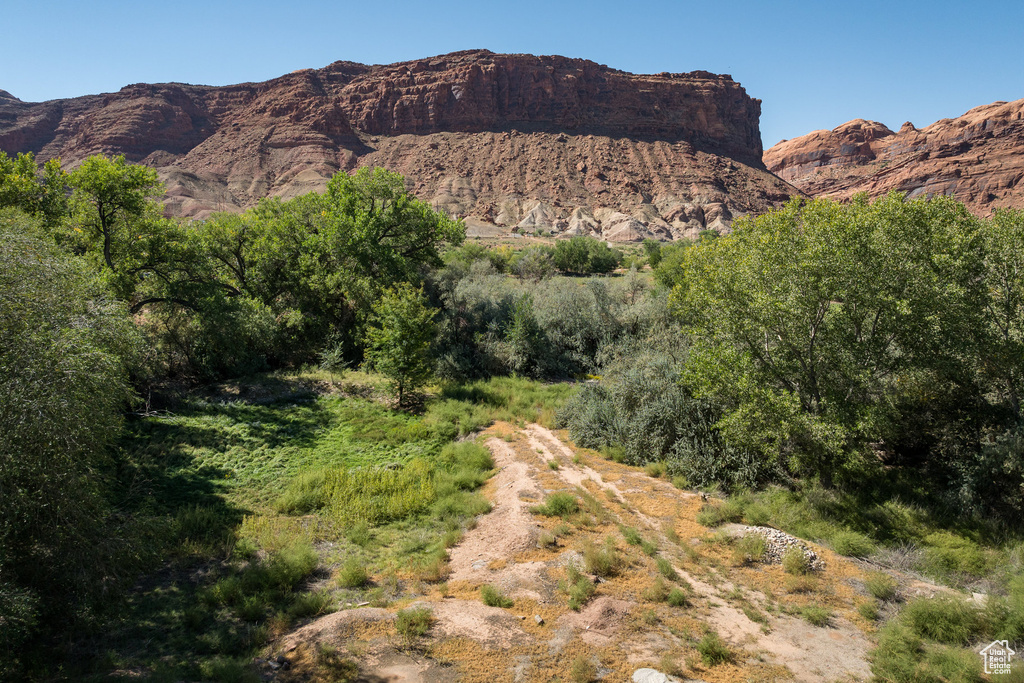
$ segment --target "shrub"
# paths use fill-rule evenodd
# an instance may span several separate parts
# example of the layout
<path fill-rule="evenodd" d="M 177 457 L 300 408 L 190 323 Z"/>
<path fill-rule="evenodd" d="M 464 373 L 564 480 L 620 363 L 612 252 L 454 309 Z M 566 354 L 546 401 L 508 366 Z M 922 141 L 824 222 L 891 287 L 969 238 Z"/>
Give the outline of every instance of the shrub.
<path fill-rule="evenodd" d="M 675 488 L 682 490 L 686 490 L 690 488 L 690 482 L 685 476 L 681 475 L 677 475 L 672 478 L 672 483 Z"/>
<path fill-rule="evenodd" d="M 878 646 L 869 655 L 872 672 L 877 680 L 920 683 L 981 683 L 984 679 L 981 672 L 981 662 L 977 654 L 969 650 L 938 645 L 925 645 L 914 632 L 898 619 L 887 623 L 879 632 Z"/>
<path fill-rule="evenodd" d="M 839 554 L 852 557 L 865 557 L 871 554 L 876 548 L 874 542 L 864 535 L 851 531 L 840 531 L 832 536 L 831 542 L 833 550 Z"/>
<path fill-rule="evenodd" d="M 810 593 L 817 589 L 818 583 L 815 578 L 804 575 L 795 575 L 786 577 L 784 585 L 788 593 Z"/>
<path fill-rule="evenodd" d="M 544 504 L 532 507 L 531 512 L 545 516 L 555 516 L 565 518 L 575 513 L 579 510 L 579 504 L 578 500 L 574 495 L 564 492 L 556 492 L 546 497 Z"/>
<path fill-rule="evenodd" d="M 803 549 L 798 546 L 792 546 L 784 552 L 782 559 L 782 563 L 784 571 L 793 575 L 807 575 L 811 570 L 811 565 Z"/>
<path fill-rule="evenodd" d="M 732 501 L 728 501 L 722 504 L 705 504 L 698 512 L 696 516 L 696 521 L 703 526 L 710 528 L 718 526 L 725 523 L 733 523 L 741 521 L 743 517 L 743 510 L 739 505 Z"/>
<path fill-rule="evenodd" d="M 868 600 L 857 604 L 857 612 L 865 619 L 868 621 L 876 621 L 879 617 L 879 608 L 877 600 Z"/>
<path fill-rule="evenodd" d="M 597 678 L 597 667 L 589 657 L 580 656 L 575 658 L 571 666 L 570 675 L 573 683 L 589 683 Z"/>
<path fill-rule="evenodd" d="M 656 561 L 656 566 L 660 574 L 666 578 L 673 581 L 678 580 L 679 576 L 669 560 L 660 556 Z"/>
<path fill-rule="evenodd" d="M 895 579 L 887 573 L 879 571 L 868 572 L 865 577 L 864 584 L 870 595 L 879 600 L 886 601 L 890 601 L 896 596 L 897 590 L 897 583 Z"/>
<path fill-rule="evenodd" d="M 631 545 L 640 545 L 643 540 L 640 534 L 635 528 L 622 525 L 619 527 L 624 539 Z"/>
<path fill-rule="evenodd" d="M 623 564 L 623 558 L 618 552 L 610 538 L 603 547 L 596 545 L 589 540 L 584 543 L 583 552 L 584 565 L 588 572 L 604 578 L 616 574 Z"/>
<path fill-rule="evenodd" d="M 368 525 L 363 521 L 350 527 L 346 533 L 346 538 L 355 545 L 365 548 L 370 542 L 372 538 Z"/>
<path fill-rule="evenodd" d="M 814 626 L 823 627 L 829 624 L 832 614 L 828 609 L 820 606 L 813 605 L 807 606 L 801 609 L 801 616 Z"/>
<path fill-rule="evenodd" d="M 743 515 L 744 522 L 749 525 L 756 526 L 766 526 L 771 518 L 771 513 L 768 507 L 762 503 L 754 502 L 744 508 Z"/>
<path fill-rule="evenodd" d="M 763 559 L 767 549 L 767 541 L 765 537 L 758 533 L 748 533 L 740 538 L 734 546 L 733 553 L 733 557 L 734 563 L 739 565 L 759 562 Z"/>
<path fill-rule="evenodd" d="M 982 629 L 981 612 L 962 598 L 940 596 L 935 598 L 914 600 L 906 605 L 900 615 L 900 621 L 912 630 L 917 636 L 945 644 L 966 646 L 971 643 Z"/>
<path fill-rule="evenodd" d="M 677 607 L 685 607 L 689 605 L 689 597 L 687 593 L 678 588 L 674 588 L 667 594 L 667 602 L 670 606 Z"/>
<path fill-rule="evenodd" d="M 587 577 L 583 575 L 572 565 L 566 566 L 567 582 L 561 587 L 567 594 L 569 598 L 569 606 L 572 610 L 577 611 L 592 597 L 596 590 L 593 582 Z"/>
<path fill-rule="evenodd" d="M 733 655 L 731 651 L 717 633 L 709 630 L 704 635 L 696 644 L 696 648 L 700 655 L 705 666 L 711 666 L 732 661 Z"/>
<path fill-rule="evenodd" d="M 938 532 L 927 535 L 924 541 L 924 569 L 927 573 L 945 578 L 957 575 L 980 576 L 985 573 L 987 565 L 985 554 L 973 541 L 948 532 Z"/>
<path fill-rule="evenodd" d="M 670 591 L 669 587 L 661 576 L 658 576 L 650 586 L 642 592 L 643 599 L 652 602 L 663 602 L 667 600 Z"/>
<path fill-rule="evenodd" d="M 396 619 L 396 629 L 400 635 L 409 640 L 425 635 L 431 627 L 434 618 L 430 609 L 425 607 L 414 607 L 405 609 L 398 612 Z"/>
<path fill-rule="evenodd" d="M 491 584 L 487 584 L 481 587 L 480 591 L 482 602 L 486 605 L 493 607 L 508 608 L 513 607 L 514 601 L 503 595 L 496 587 Z"/>
<path fill-rule="evenodd" d="M 663 461 L 656 461 L 645 465 L 644 469 L 647 475 L 656 478 L 664 477 L 667 473 L 667 467 Z"/>
<path fill-rule="evenodd" d="M 298 619 L 322 615 L 335 611 L 335 602 L 330 592 L 322 590 L 295 594 L 287 610 L 288 617 Z"/>
<path fill-rule="evenodd" d="M 353 557 L 349 557 L 344 563 L 338 573 L 337 578 L 337 582 L 340 587 L 347 588 L 360 588 L 366 585 L 369 581 L 370 577 L 363 563 L 359 558 Z"/>

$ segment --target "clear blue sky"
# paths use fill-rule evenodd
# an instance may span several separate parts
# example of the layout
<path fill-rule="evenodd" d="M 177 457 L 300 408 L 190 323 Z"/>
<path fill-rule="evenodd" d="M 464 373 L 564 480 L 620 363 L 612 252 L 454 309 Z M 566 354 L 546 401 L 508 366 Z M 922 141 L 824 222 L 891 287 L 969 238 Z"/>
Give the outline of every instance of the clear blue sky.
<path fill-rule="evenodd" d="M 907 119 L 920 127 L 981 104 L 1024 97 L 1024 3 L 1020 0 L 977 2 L 928 1 L 728 0 L 698 2 L 663 0 L 565 2 L 532 0 L 499 3 L 461 0 L 358 2 L 340 0 L 288 3 L 256 0 L 246 3 L 194 0 L 160 3 L 143 0 L 52 0 L 48 2 L 9 0 L 3 10 L 4 35 L 0 43 L 0 87 L 27 102 L 113 91 L 131 83 L 174 81 L 218 85 L 268 79 L 299 68 L 317 68 L 337 60 L 389 63 L 471 48 L 580 57 L 636 73 L 701 70 L 732 74 L 762 105 L 761 131 L 765 146 L 821 128 L 831 128 L 853 118 L 874 119 L 896 129 Z"/>

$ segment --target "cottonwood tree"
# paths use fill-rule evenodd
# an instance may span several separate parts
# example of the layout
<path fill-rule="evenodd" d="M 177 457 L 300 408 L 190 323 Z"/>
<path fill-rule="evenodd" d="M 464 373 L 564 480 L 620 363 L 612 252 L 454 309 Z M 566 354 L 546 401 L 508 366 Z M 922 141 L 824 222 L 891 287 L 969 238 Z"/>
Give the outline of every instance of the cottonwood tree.
<path fill-rule="evenodd" d="M 719 425 L 733 443 L 785 461 L 796 471 L 818 474 L 827 484 L 860 444 L 898 435 L 903 414 L 916 412 L 929 403 L 956 402 L 978 397 L 973 373 L 986 299 L 981 223 L 954 200 L 909 201 L 896 193 L 870 204 L 863 196 L 846 206 L 827 200 L 793 201 L 778 211 L 736 221 L 732 234 L 685 249 L 672 303 L 694 340 L 685 375 L 688 386 L 728 408 Z"/>
<path fill-rule="evenodd" d="M 424 385 L 432 374 L 431 346 L 435 336 L 435 310 L 429 307 L 421 289 L 402 283 L 386 290 L 373 306 L 371 325 L 366 332 L 365 362 L 388 379 L 400 407 L 405 405 L 409 393 Z"/>

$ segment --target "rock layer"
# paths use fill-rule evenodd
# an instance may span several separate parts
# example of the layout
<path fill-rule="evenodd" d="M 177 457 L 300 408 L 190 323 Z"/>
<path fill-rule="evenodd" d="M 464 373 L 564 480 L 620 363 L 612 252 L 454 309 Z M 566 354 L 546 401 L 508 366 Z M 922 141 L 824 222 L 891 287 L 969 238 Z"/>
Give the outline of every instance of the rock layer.
<path fill-rule="evenodd" d="M 730 77 L 699 71 L 683 74 L 633 75 L 580 59 L 497 54 L 479 50 L 384 66 L 337 62 L 319 70 L 306 69 L 266 82 L 217 87 L 176 84 L 132 84 L 115 93 L 27 104 L 0 90 L 0 149 L 12 153 L 31 150 L 41 160 L 59 156 L 69 166 L 95 153 L 119 154 L 157 168 L 168 189 L 167 210 L 173 215 L 203 217 L 216 210 L 240 210 L 269 195 L 288 197 L 322 188 L 333 173 L 373 164 L 403 173 L 416 195 L 452 213 L 522 230 L 574 231 L 633 239 L 649 236 L 669 238 L 727 227 L 734 215 L 767 209 L 796 191 L 764 170 L 758 123 L 761 105 Z M 597 217 L 602 211 L 626 216 L 607 224 Z"/>
<path fill-rule="evenodd" d="M 999 102 L 975 108 L 955 119 L 944 119 L 920 130 L 907 121 L 896 133 L 879 123 L 857 119 L 829 131 L 822 130 L 778 143 L 764 154 L 765 165 L 770 170 L 811 196 L 824 196 L 844 199 L 864 191 L 874 198 L 895 189 L 911 196 L 950 195 L 962 201 L 973 211 L 984 215 L 999 207 L 1024 208 L 1024 99 L 1011 102 Z"/>

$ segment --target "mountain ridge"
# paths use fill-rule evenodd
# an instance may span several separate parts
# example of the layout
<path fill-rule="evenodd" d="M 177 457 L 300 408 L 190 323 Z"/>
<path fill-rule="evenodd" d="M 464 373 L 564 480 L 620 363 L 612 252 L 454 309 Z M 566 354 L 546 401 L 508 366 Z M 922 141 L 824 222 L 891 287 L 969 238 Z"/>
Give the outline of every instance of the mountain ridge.
<path fill-rule="evenodd" d="M 863 191 L 876 198 L 893 190 L 906 192 L 909 197 L 949 195 L 965 203 L 971 211 L 985 215 L 998 208 L 1024 208 L 1024 98 L 1010 102 L 1001 101 L 973 108 L 959 117 L 942 119 L 920 130 L 908 121 L 896 132 L 877 122 L 855 119 L 830 130 L 813 131 L 803 136 L 780 142 L 764 153 L 764 161 L 769 170 L 809 195 L 845 199 Z"/>
<path fill-rule="evenodd" d="M 127 85 L 117 92 L 36 103 L 0 98 L 0 148 L 9 153 L 32 151 L 41 160 L 60 156 L 70 166 L 95 153 L 118 154 L 156 168 L 167 188 L 166 209 L 172 215 L 201 218 L 216 210 L 242 210 L 267 195 L 288 197 L 323 188 L 331 174 L 376 164 L 404 174 L 412 192 L 442 210 L 511 228 L 528 219 L 533 229 L 585 232 L 611 239 L 672 238 L 693 235 L 703 229 L 727 229 L 734 216 L 769 209 L 796 191 L 764 170 L 759 128 L 760 104 L 729 76 L 702 71 L 635 75 L 586 60 L 555 56 L 505 55 L 483 50 L 470 50 L 418 60 L 373 66 L 338 60 L 320 69 L 303 69 L 263 82 L 208 86 L 175 83 Z"/>

